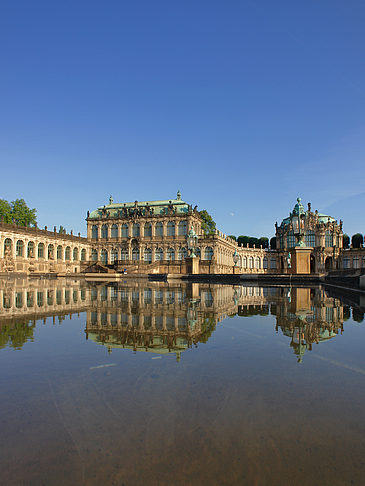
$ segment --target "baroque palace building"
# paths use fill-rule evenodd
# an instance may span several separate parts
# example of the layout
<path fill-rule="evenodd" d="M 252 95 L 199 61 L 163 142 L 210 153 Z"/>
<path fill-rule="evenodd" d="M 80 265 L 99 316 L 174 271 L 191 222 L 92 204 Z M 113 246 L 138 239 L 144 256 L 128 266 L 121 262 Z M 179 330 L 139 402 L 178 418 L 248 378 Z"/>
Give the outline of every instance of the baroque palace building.
<path fill-rule="evenodd" d="M 129 273 L 156 273 L 183 274 L 192 273 L 190 253 L 187 242 L 189 233 L 196 235 L 195 253 L 197 262 L 194 273 L 209 274 L 252 274 L 323 273 L 333 270 L 347 270 L 365 268 L 365 249 L 343 249 L 342 221 L 338 224 L 334 218 L 311 210 L 311 205 L 305 210 L 299 197 L 292 211 L 281 223 L 276 225 L 276 249 L 253 248 L 239 246 L 236 241 L 219 231 L 207 235 L 202 230 L 202 221 L 198 209 L 183 201 L 179 190 L 175 199 L 124 203 L 114 203 L 111 196 L 108 203 L 87 214 L 87 237 L 59 233 L 45 229 L 22 227 L 0 221 L 0 273 L 50 274 L 75 274 L 92 270 L 112 273 L 125 270 Z M 295 258 L 298 253 L 305 255 L 308 261 L 308 269 L 301 270 Z"/>

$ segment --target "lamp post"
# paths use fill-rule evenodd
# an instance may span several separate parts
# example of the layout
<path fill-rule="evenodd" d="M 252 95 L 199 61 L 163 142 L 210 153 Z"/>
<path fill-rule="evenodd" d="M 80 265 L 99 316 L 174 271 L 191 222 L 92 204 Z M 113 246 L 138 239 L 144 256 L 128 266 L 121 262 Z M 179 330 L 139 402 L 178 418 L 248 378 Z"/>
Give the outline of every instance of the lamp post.
<path fill-rule="evenodd" d="M 233 259 L 234 265 L 233 270 L 233 274 L 235 274 L 235 268 L 237 267 L 238 259 L 239 261 L 239 256 L 236 248 L 235 251 L 233 255 Z"/>

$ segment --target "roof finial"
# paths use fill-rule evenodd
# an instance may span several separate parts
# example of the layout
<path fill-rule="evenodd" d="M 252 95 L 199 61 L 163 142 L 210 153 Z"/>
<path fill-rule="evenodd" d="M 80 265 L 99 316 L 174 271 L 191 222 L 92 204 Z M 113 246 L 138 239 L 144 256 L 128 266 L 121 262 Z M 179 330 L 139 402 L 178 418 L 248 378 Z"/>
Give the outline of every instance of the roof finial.
<path fill-rule="evenodd" d="M 177 200 L 181 200 L 181 193 L 179 189 L 177 192 Z"/>
<path fill-rule="evenodd" d="M 110 205 L 113 204 L 113 199 L 112 195 L 110 195 L 109 202 Z"/>

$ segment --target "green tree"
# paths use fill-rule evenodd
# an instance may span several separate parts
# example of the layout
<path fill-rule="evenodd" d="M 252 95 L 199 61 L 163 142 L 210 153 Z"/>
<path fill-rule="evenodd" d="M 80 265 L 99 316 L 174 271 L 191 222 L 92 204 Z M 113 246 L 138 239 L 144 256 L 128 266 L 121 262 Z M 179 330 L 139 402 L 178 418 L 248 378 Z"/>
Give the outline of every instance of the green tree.
<path fill-rule="evenodd" d="M 239 245 L 246 247 L 247 245 L 248 242 L 249 244 L 249 239 L 250 237 L 242 235 L 241 234 L 238 238 L 238 241 Z"/>
<path fill-rule="evenodd" d="M 249 240 L 249 247 L 251 248 L 260 246 L 258 244 L 258 239 L 255 237 L 250 237 Z"/>
<path fill-rule="evenodd" d="M 344 234 L 343 237 L 343 248 L 347 249 L 348 247 L 349 249 L 350 241 L 350 237 L 346 234 Z"/>
<path fill-rule="evenodd" d="M 17 199 L 11 202 L 11 215 L 13 222 L 18 225 L 25 226 L 36 225 L 36 209 L 29 209 L 24 199 Z"/>
<path fill-rule="evenodd" d="M 60 224 L 59 230 L 59 234 L 66 234 L 66 229 L 61 225 Z"/>
<path fill-rule="evenodd" d="M 277 249 L 276 248 L 276 237 L 272 237 L 270 240 L 270 248 L 273 250 Z"/>
<path fill-rule="evenodd" d="M 201 228 L 205 235 L 211 235 L 215 233 L 216 228 L 216 224 L 210 214 L 205 210 L 200 210 L 199 213 L 202 223 Z"/>
<path fill-rule="evenodd" d="M 353 249 L 354 248 L 360 248 L 363 244 L 364 239 L 362 234 L 361 233 L 357 233 L 353 235 L 351 240 Z"/>
<path fill-rule="evenodd" d="M 258 241 L 258 245 L 265 249 L 269 247 L 269 239 L 266 237 L 260 237 Z"/>
<path fill-rule="evenodd" d="M 236 241 L 237 241 L 237 239 L 235 235 L 229 235 L 227 236 Z"/>
<path fill-rule="evenodd" d="M 11 206 L 7 200 L 1 199 L 0 200 L 0 218 L 2 217 L 4 222 L 7 223 L 11 223 L 12 219 L 11 218 L 11 213 L 12 209 Z"/>

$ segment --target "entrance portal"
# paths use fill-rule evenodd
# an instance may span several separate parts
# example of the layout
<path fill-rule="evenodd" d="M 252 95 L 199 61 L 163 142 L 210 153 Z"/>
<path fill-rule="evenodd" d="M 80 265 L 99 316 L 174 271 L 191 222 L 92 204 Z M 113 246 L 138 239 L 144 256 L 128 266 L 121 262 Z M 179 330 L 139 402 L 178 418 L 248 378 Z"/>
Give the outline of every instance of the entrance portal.
<path fill-rule="evenodd" d="M 325 261 L 325 269 L 327 272 L 332 270 L 332 257 L 327 257 Z"/>

